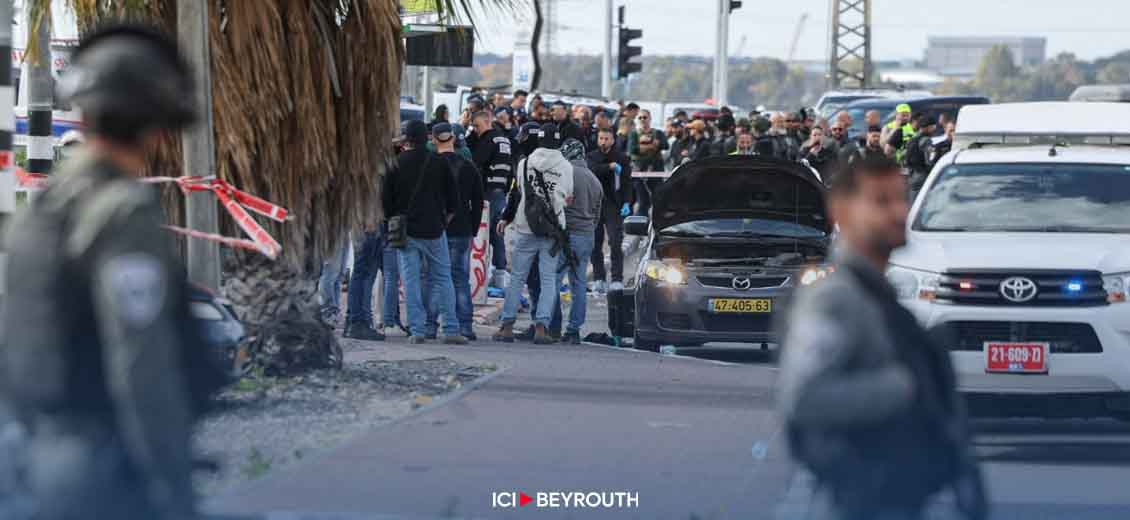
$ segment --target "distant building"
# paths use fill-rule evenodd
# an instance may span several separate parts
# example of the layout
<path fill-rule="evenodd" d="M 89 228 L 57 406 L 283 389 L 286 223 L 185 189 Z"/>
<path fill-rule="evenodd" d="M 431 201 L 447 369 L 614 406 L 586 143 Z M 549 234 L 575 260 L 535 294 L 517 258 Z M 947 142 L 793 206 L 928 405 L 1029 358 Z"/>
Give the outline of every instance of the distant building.
<path fill-rule="evenodd" d="M 929 37 L 925 57 L 926 67 L 946 77 L 970 78 L 975 75 L 982 59 L 993 46 L 1004 44 L 1012 52 L 1014 61 L 1019 67 L 1036 66 L 1042 64 L 1046 58 L 1046 38 L 1040 37 Z"/>

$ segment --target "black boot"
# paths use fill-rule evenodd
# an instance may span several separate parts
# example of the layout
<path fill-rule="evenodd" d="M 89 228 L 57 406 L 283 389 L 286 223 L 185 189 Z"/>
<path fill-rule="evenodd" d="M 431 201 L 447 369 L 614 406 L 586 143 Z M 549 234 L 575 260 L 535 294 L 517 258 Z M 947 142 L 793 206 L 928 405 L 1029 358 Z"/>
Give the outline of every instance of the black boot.
<path fill-rule="evenodd" d="M 380 332 L 374 329 L 371 324 L 360 322 L 348 323 L 344 331 L 343 336 L 347 338 L 368 341 L 381 341 L 385 340 L 385 336 Z"/>

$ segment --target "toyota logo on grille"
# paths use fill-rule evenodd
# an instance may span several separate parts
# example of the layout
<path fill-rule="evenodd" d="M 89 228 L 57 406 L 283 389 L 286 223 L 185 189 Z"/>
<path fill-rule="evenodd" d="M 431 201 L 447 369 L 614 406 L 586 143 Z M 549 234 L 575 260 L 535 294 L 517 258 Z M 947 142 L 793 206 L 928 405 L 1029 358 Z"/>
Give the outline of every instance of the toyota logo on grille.
<path fill-rule="evenodd" d="M 1001 282 L 999 290 L 1000 294 L 1007 300 L 1017 303 L 1022 303 L 1032 300 L 1037 294 L 1037 284 L 1030 279 L 1025 277 L 1010 277 Z"/>
<path fill-rule="evenodd" d="M 747 277 L 734 277 L 732 280 L 732 287 L 736 290 L 742 291 L 749 290 L 752 285 L 751 279 Z"/>

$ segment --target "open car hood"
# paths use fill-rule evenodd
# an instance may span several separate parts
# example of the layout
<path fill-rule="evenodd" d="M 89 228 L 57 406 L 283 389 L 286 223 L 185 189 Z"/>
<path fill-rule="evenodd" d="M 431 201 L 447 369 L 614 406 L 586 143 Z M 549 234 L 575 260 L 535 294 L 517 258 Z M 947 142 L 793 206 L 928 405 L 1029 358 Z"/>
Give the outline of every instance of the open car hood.
<path fill-rule="evenodd" d="M 653 229 L 658 231 L 677 224 L 699 220 L 729 218 L 757 218 L 785 221 L 812 227 L 830 233 L 832 229 L 825 208 L 825 187 L 816 173 L 800 163 L 762 156 L 723 156 L 693 161 L 678 167 L 669 179 L 657 187 L 653 195 Z"/>

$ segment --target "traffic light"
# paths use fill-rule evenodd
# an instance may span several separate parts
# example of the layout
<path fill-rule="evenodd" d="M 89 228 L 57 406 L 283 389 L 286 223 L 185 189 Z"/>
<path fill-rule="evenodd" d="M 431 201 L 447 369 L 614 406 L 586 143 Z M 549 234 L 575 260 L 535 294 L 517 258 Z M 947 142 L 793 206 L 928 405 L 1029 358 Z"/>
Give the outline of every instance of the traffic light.
<path fill-rule="evenodd" d="M 742 7 L 742 1 L 740 0 L 730 0 L 729 5 L 729 11 L 732 12 Z"/>
<path fill-rule="evenodd" d="M 619 27 L 619 34 L 618 79 L 624 79 L 633 73 L 637 73 L 642 71 L 642 64 L 629 61 L 634 57 L 642 55 L 642 47 L 637 45 L 630 45 L 631 41 L 642 37 L 642 30 Z"/>

